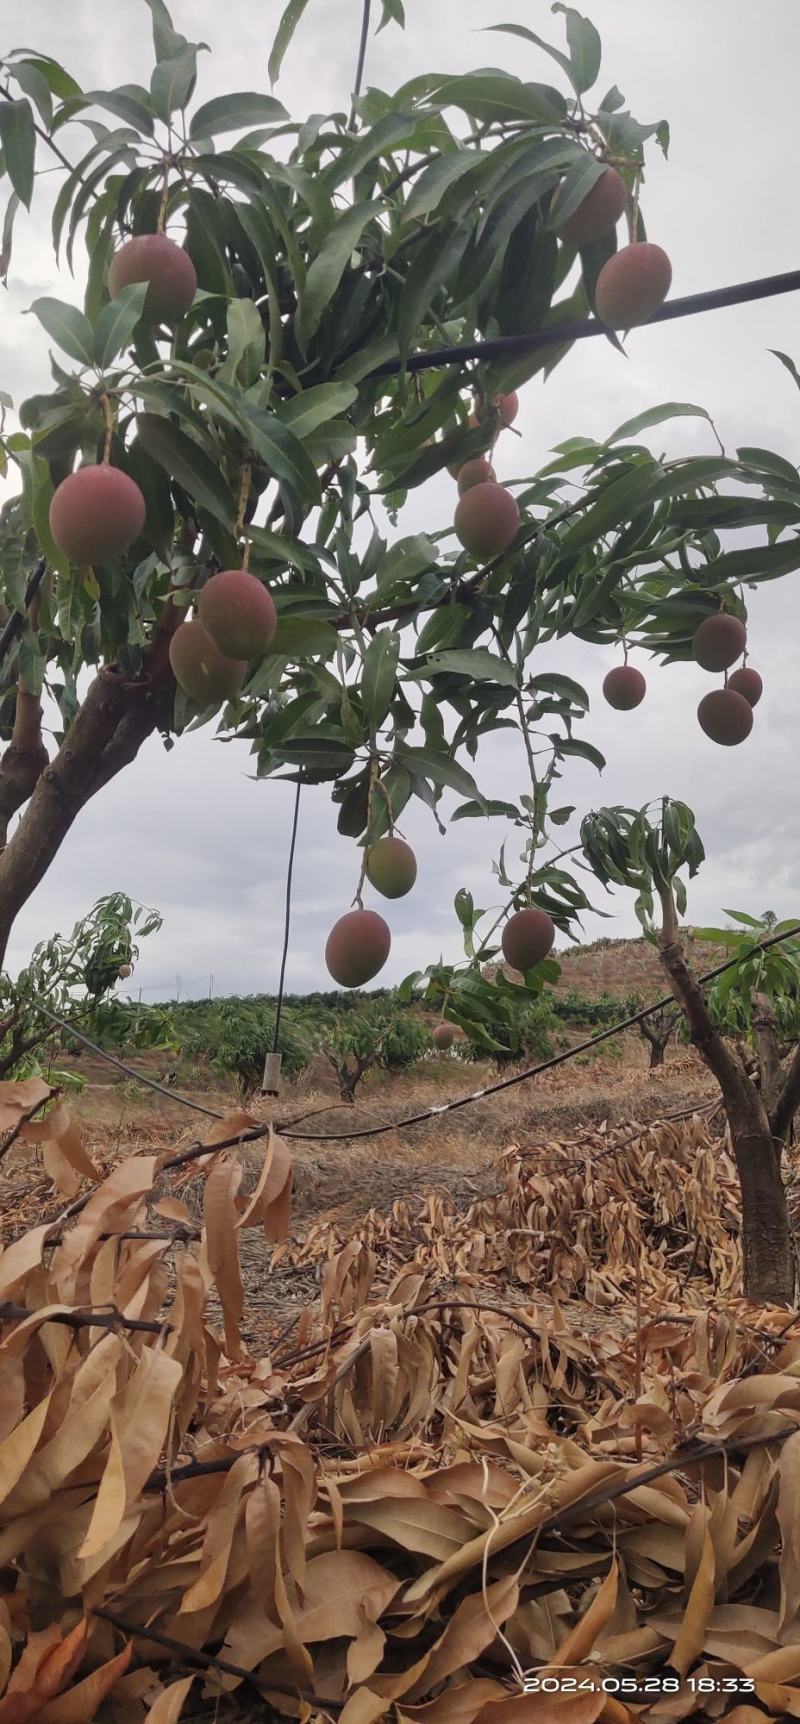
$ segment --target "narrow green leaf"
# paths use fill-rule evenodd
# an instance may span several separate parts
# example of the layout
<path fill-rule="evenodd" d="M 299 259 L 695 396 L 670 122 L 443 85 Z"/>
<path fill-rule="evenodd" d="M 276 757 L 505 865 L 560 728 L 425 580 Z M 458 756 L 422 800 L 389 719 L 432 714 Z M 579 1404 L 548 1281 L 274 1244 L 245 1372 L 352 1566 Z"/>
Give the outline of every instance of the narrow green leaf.
<path fill-rule="evenodd" d="M 401 296 L 398 323 L 398 335 L 401 358 L 405 359 L 411 351 L 415 337 L 438 287 L 452 276 L 460 263 L 470 236 L 468 223 L 438 224 L 416 249 L 413 262 Z"/>
<path fill-rule="evenodd" d="M 357 398 L 359 390 L 352 384 L 332 382 L 313 386 L 290 398 L 279 407 L 277 415 L 281 422 L 291 430 L 295 436 L 303 440 L 322 425 L 346 412 Z"/>
<path fill-rule="evenodd" d="M 582 161 L 578 161 L 569 169 L 551 203 L 548 226 L 557 230 L 581 204 L 605 170 L 605 164 L 586 152 Z"/>
<path fill-rule="evenodd" d="M 365 715 L 372 726 L 377 729 L 384 721 L 389 711 L 394 693 L 400 646 L 400 638 L 396 631 L 385 629 L 379 631 L 370 642 L 365 655 L 362 677 L 360 686 Z"/>
<path fill-rule="evenodd" d="M 608 446 L 636 435 L 643 430 L 678 416 L 700 416 L 710 421 L 710 415 L 703 408 L 687 403 L 669 403 L 650 409 L 632 419 L 626 421 L 613 432 L 606 440 Z"/>
<path fill-rule="evenodd" d="M 797 385 L 800 389 L 800 373 L 794 361 L 786 354 L 778 350 L 769 350 L 784 366 L 787 369 Z"/>
<path fill-rule="evenodd" d="M 33 191 L 36 140 L 33 113 L 27 97 L 11 101 L 0 101 L 0 145 L 3 151 L 7 170 L 13 189 L 29 210 Z"/>
<path fill-rule="evenodd" d="M 487 30 L 508 34 L 528 41 L 533 45 L 539 47 L 558 63 L 569 78 L 573 82 L 573 72 L 572 63 L 568 56 L 548 43 L 534 32 L 525 26 L 511 23 L 488 26 Z"/>
<path fill-rule="evenodd" d="M 94 333 L 88 319 L 82 311 L 67 303 L 47 296 L 35 300 L 28 310 L 36 315 L 46 332 L 64 352 L 83 365 L 94 365 Z"/>
<path fill-rule="evenodd" d="M 398 24 L 401 29 L 405 29 L 405 14 L 402 0 L 382 0 L 382 14 L 381 21 L 376 30 L 376 35 L 382 31 L 389 23 L 394 22 Z"/>
<path fill-rule="evenodd" d="M 197 47 L 188 43 L 175 57 L 159 61 L 151 77 L 150 91 L 154 111 L 159 118 L 166 122 L 174 112 L 185 108 L 192 92 L 197 75 Z"/>
<path fill-rule="evenodd" d="M 354 251 L 368 223 L 377 217 L 383 206 L 379 201 L 375 200 L 346 211 L 337 221 L 310 266 L 301 295 L 298 321 L 301 342 L 305 346 L 316 331 L 324 313 L 338 287 Z"/>
<path fill-rule="evenodd" d="M 268 75 L 272 88 L 278 80 L 283 61 L 296 29 L 308 4 L 308 0 L 288 0 L 274 39 L 268 62 Z"/>
<path fill-rule="evenodd" d="M 236 298 L 229 302 L 227 312 L 227 327 L 228 353 L 225 361 L 216 374 L 219 382 L 233 386 L 238 381 L 244 388 L 248 388 L 258 380 L 265 357 L 265 333 L 259 310 L 251 298 Z"/>
<path fill-rule="evenodd" d="M 58 62 L 46 55 L 36 53 L 27 56 L 28 62 L 42 73 L 53 95 L 62 100 L 81 95 L 80 87 Z"/>
<path fill-rule="evenodd" d="M 117 356 L 127 348 L 142 314 L 149 284 L 145 281 L 129 284 L 119 295 L 104 306 L 97 319 L 94 333 L 93 352 L 95 362 L 101 371 Z"/>
<path fill-rule="evenodd" d="M 167 419 L 149 413 L 139 415 L 136 422 L 137 436 L 146 452 L 192 497 L 199 507 L 206 509 L 231 532 L 235 517 L 235 501 L 229 489 L 211 458 L 198 444 Z"/>
<path fill-rule="evenodd" d="M 171 16 L 164 0 L 144 0 L 150 10 L 152 19 L 154 50 L 158 61 L 165 60 L 175 56 L 186 44 L 186 40 L 174 27 Z"/>
<path fill-rule="evenodd" d="M 326 658 L 331 657 L 335 651 L 339 637 L 336 630 L 329 624 L 319 619 L 280 615 L 277 630 L 270 647 L 270 655 L 286 658 L 294 662 L 307 658 L 320 656 Z"/>
<path fill-rule="evenodd" d="M 9 70 L 22 91 L 34 102 L 45 127 L 49 129 L 52 123 L 53 112 L 50 86 L 41 69 L 30 61 L 20 60 L 13 63 Z"/>
<path fill-rule="evenodd" d="M 560 122 L 567 116 L 567 103 L 562 93 L 551 86 L 523 82 L 519 79 L 498 71 L 443 78 L 436 95 L 447 104 L 461 108 L 472 117 L 482 122 L 504 122 L 523 120 L 539 123 Z"/>
<path fill-rule="evenodd" d="M 13 228 L 16 213 L 20 205 L 20 200 L 16 192 L 12 192 L 6 207 L 3 224 L 2 237 L 0 241 L 0 280 L 6 281 L 11 260 L 12 250 Z"/>
<path fill-rule="evenodd" d="M 572 738 L 563 738 L 555 734 L 550 738 L 558 755 L 575 756 L 586 760 L 602 771 L 606 764 L 605 758 L 599 750 L 586 741 Z"/>
<path fill-rule="evenodd" d="M 558 1 L 551 9 L 556 13 L 564 13 L 572 70 L 571 75 L 579 95 L 591 88 L 599 74 L 602 50 L 601 38 L 596 28 L 592 23 L 573 8 Z"/>
<path fill-rule="evenodd" d="M 275 477 L 288 483 L 300 498 L 316 503 L 320 500 L 319 478 L 315 467 L 299 438 L 276 416 L 261 409 L 251 407 L 247 401 L 241 399 L 241 417 L 254 448 L 262 457 Z"/>
<path fill-rule="evenodd" d="M 451 817 L 453 821 L 468 818 L 502 817 L 511 820 L 516 820 L 519 816 L 519 810 L 512 804 L 497 800 L 488 799 L 482 804 L 474 800 L 463 803 L 455 809 Z"/>
<path fill-rule="evenodd" d="M 568 700 L 585 711 L 589 710 L 589 698 L 584 688 L 578 683 L 569 677 L 562 674 L 545 673 L 531 679 L 533 688 L 537 691 L 549 693 Z"/>
<path fill-rule="evenodd" d="M 415 679 L 428 678 L 439 674 L 456 673 L 476 681 L 497 683 L 505 687 L 517 687 L 517 677 L 513 665 L 484 648 L 475 647 L 471 649 L 442 651 L 431 656 L 424 666 L 409 674 Z"/>
<path fill-rule="evenodd" d="M 464 175 L 485 163 L 485 155 L 479 151 L 458 148 L 440 156 L 419 174 L 405 206 L 404 215 L 406 220 L 417 219 L 431 214 L 438 206 L 445 193 Z"/>
<path fill-rule="evenodd" d="M 441 756 L 422 749 L 397 746 L 396 751 L 397 760 L 409 769 L 445 787 L 453 789 L 485 806 L 485 801 L 471 775 L 457 762 L 449 756 Z"/>
<path fill-rule="evenodd" d="M 189 136 L 192 140 L 214 136 L 224 132 L 265 123 L 274 123 L 288 118 L 287 111 L 277 99 L 257 92 L 237 92 L 231 95 L 212 99 L 200 107 L 192 117 L 189 128 Z"/>
<path fill-rule="evenodd" d="M 98 106 L 118 117 L 139 132 L 147 136 L 152 136 L 154 129 L 153 117 L 150 108 L 150 97 L 147 91 L 137 86 L 122 86 L 114 90 L 106 92 L 98 91 L 87 92 L 81 105 Z"/>

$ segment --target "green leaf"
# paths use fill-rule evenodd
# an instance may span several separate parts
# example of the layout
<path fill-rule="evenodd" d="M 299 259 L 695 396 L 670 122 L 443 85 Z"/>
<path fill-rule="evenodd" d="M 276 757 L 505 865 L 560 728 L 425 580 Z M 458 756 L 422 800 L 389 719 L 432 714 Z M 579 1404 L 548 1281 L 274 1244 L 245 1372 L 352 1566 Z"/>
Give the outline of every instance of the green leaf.
<path fill-rule="evenodd" d="M 32 65 L 42 73 L 52 94 L 62 100 L 81 95 L 80 87 L 58 62 L 46 55 L 36 53 L 29 56 L 27 63 Z"/>
<path fill-rule="evenodd" d="M 0 142 L 5 158 L 6 167 L 13 189 L 28 210 L 33 193 L 36 140 L 33 113 L 29 101 L 25 98 L 11 101 L 0 100 Z"/>
<path fill-rule="evenodd" d="M 405 15 L 402 0 L 382 0 L 382 14 L 381 21 L 376 30 L 376 35 L 391 22 L 397 23 L 401 29 L 405 29 Z"/>
<path fill-rule="evenodd" d="M 139 415 L 136 422 L 137 436 L 144 449 L 188 494 L 200 507 L 205 509 L 232 532 L 236 512 L 234 499 L 212 459 L 196 442 L 167 419 L 148 413 Z"/>
<path fill-rule="evenodd" d="M 445 193 L 465 174 L 484 164 L 486 158 L 481 151 L 458 148 L 442 155 L 421 173 L 415 183 L 404 208 L 404 220 L 411 221 L 431 214 L 438 206 Z"/>
<path fill-rule="evenodd" d="M 276 633 L 270 646 L 270 655 L 286 658 L 294 662 L 317 656 L 328 658 L 334 653 L 339 637 L 337 632 L 330 624 L 318 619 L 279 615 Z"/>
<path fill-rule="evenodd" d="M 502 817 L 511 820 L 516 820 L 519 816 L 519 810 L 513 805 L 503 801 L 487 799 L 483 804 L 473 800 L 464 803 L 454 810 L 451 819 L 455 821 L 460 819 L 471 818 Z"/>
<path fill-rule="evenodd" d="M 264 460 L 275 477 L 288 483 L 299 497 L 318 503 L 320 499 L 319 478 L 315 467 L 299 438 L 276 416 L 261 409 L 251 407 L 245 399 L 241 399 L 241 418 L 255 450 Z"/>
<path fill-rule="evenodd" d="M 572 63 L 567 55 L 552 46 L 534 32 L 525 26 L 517 24 L 499 24 L 487 27 L 487 30 L 513 35 L 521 39 L 529 41 L 533 45 L 539 47 L 558 63 L 569 78 L 573 82 L 573 72 Z"/>
<path fill-rule="evenodd" d="M 400 638 L 396 631 L 385 629 L 379 631 L 370 642 L 365 655 L 360 688 L 365 714 L 371 726 L 377 729 L 384 721 L 389 711 L 394 694 L 400 647 Z"/>
<path fill-rule="evenodd" d="M 703 408 L 687 403 L 669 403 L 650 409 L 632 419 L 626 421 L 613 432 L 606 440 L 607 446 L 612 446 L 615 442 L 628 439 L 643 430 L 678 416 L 700 416 L 710 422 L 710 415 Z"/>
<path fill-rule="evenodd" d="M 449 756 L 441 756 L 422 749 L 399 746 L 395 750 L 398 761 L 410 770 L 443 786 L 453 789 L 485 806 L 485 802 L 472 776 L 457 762 Z"/>
<path fill-rule="evenodd" d="M 568 171 L 551 203 L 548 226 L 557 230 L 582 203 L 605 170 L 605 164 L 587 153 L 582 161 L 577 161 Z"/>
<path fill-rule="evenodd" d="M 8 68 L 20 88 L 35 104 L 45 127 L 50 130 L 53 114 L 51 90 L 48 82 L 41 69 L 29 60 L 16 61 Z"/>
<path fill-rule="evenodd" d="M 175 111 L 184 109 L 191 95 L 197 72 L 197 47 L 188 43 L 175 57 L 159 61 L 151 77 L 150 92 L 154 110 L 157 116 L 166 122 Z"/>
<path fill-rule="evenodd" d="M 251 298 L 236 298 L 229 302 L 227 310 L 227 329 L 228 351 L 225 362 L 216 373 L 217 381 L 233 386 L 238 381 L 247 389 L 259 379 L 265 355 L 265 333 L 259 310 Z"/>
<path fill-rule="evenodd" d="M 268 76 L 272 87 L 277 83 L 285 54 L 290 44 L 296 28 L 305 12 L 308 0 L 288 0 L 274 39 L 268 62 Z"/>
<path fill-rule="evenodd" d="M 3 223 L 2 236 L 0 240 L 0 280 L 6 281 L 11 259 L 12 249 L 13 227 L 17 211 L 20 205 L 20 200 L 16 192 L 12 192 L 6 207 Z"/>
<path fill-rule="evenodd" d="M 93 342 L 93 356 L 98 367 L 101 371 L 120 353 L 127 348 L 142 314 L 149 284 L 145 282 L 135 282 L 126 287 L 120 294 L 104 306 L 97 319 Z"/>
<path fill-rule="evenodd" d="M 36 315 L 46 332 L 64 352 L 83 365 L 92 366 L 94 362 L 94 333 L 87 317 L 77 307 L 50 297 L 42 297 L 33 302 L 29 310 Z"/>
<path fill-rule="evenodd" d="M 448 105 L 459 107 L 480 122 L 511 122 L 521 120 L 536 123 L 560 122 L 566 118 L 567 104 L 563 94 L 553 87 L 532 83 L 525 83 L 505 73 L 492 71 L 442 79 L 437 96 Z"/>
<path fill-rule="evenodd" d="M 409 353 L 418 329 L 438 287 L 452 275 L 461 260 L 470 236 L 468 223 L 433 225 L 429 236 L 416 249 L 413 262 L 401 295 L 398 323 L 398 335 L 401 358 L 405 359 Z"/>
<path fill-rule="evenodd" d="M 409 674 L 415 679 L 426 678 L 445 673 L 456 673 L 477 681 L 488 681 L 497 683 L 503 686 L 517 688 L 517 677 L 513 665 L 486 649 L 476 647 L 471 649 L 442 651 L 430 657 L 424 666 Z"/>
<path fill-rule="evenodd" d="M 153 117 L 150 108 L 150 99 L 148 92 L 138 86 L 123 86 L 107 92 L 99 91 L 86 92 L 80 106 L 89 105 L 98 106 L 120 118 L 139 132 L 147 136 L 152 136 L 154 129 Z"/>
<path fill-rule="evenodd" d="M 279 407 L 277 417 L 302 441 L 320 426 L 346 412 L 357 398 L 359 390 L 352 384 L 332 382 L 313 386 L 290 398 Z"/>
<path fill-rule="evenodd" d="M 382 210 L 382 204 L 376 199 L 346 211 L 337 221 L 310 266 L 301 295 L 298 320 L 300 339 L 304 348 L 318 327 L 324 313 L 337 289 L 365 228 Z"/>
<path fill-rule="evenodd" d="M 800 388 L 800 373 L 794 361 L 786 354 L 778 350 L 769 350 L 785 367 L 793 378 L 798 387 Z"/>
<path fill-rule="evenodd" d="M 166 60 L 176 55 L 186 44 L 186 39 L 174 29 L 171 16 L 164 0 L 144 0 L 150 10 L 152 19 L 154 50 L 158 61 Z"/>
<path fill-rule="evenodd" d="M 562 674 L 545 673 L 531 679 L 533 688 L 537 691 L 553 694 L 566 700 L 585 711 L 589 710 L 589 698 L 584 688 L 574 680 Z"/>
<path fill-rule="evenodd" d="M 189 136 L 191 140 L 213 136 L 224 132 L 265 123 L 274 123 L 288 119 L 287 111 L 277 99 L 257 92 L 238 92 L 229 96 L 212 99 L 200 107 L 192 117 L 189 128 Z"/>
<path fill-rule="evenodd" d="M 558 755 L 576 756 L 584 759 L 596 766 L 598 770 L 602 771 L 606 764 L 605 758 L 597 748 L 585 741 L 572 738 L 564 739 L 555 734 L 550 738 Z"/>
<path fill-rule="evenodd" d="M 591 88 L 598 76 L 601 62 L 602 46 L 598 31 L 590 21 L 572 8 L 557 0 L 552 9 L 554 13 L 564 13 L 572 70 L 571 75 L 579 95 Z"/>

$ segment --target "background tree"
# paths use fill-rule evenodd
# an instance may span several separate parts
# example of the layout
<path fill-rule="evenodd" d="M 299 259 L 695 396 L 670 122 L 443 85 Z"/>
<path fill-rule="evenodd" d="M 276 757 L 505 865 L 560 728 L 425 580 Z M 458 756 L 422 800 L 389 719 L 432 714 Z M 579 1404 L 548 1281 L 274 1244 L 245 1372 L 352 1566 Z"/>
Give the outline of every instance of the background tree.
<path fill-rule="evenodd" d="M 107 1040 L 113 1024 L 128 1044 L 151 1045 L 151 1038 L 137 1022 L 131 1008 L 109 1005 L 109 993 L 129 976 L 139 953 L 138 940 L 153 934 L 162 926 L 159 913 L 136 904 L 125 894 L 116 893 L 100 899 L 86 916 L 77 922 L 68 938 L 57 934 L 36 946 L 28 963 L 13 981 L 6 973 L 0 973 L 0 1079 L 26 1076 L 38 1069 L 47 1049 L 57 1045 L 66 1050 L 81 1045 L 47 1015 L 48 1011 L 66 1024 L 73 1023 L 94 1040 L 99 1029 Z"/>
<path fill-rule="evenodd" d="M 753 950 L 766 931 L 755 918 L 737 916 L 750 933 L 727 930 L 692 930 L 696 937 L 718 941 L 741 954 L 740 963 L 705 992 L 689 962 L 678 919 L 686 910 L 686 889 L 679 870 L 696 874 L 705 855 L 691 812 L 684 804 L 663 798 L 655 820 L 649 806 L 638 811 L 617 807 L 592 813 L 582 822 L 583 849 L 596 875 L 607 885 L 615 882 L 637 889 L 636 912 L 647 936 L 658 944 L 660 960 L 688 1027 L 689 1038 L 720 1086 L 741 1185 L 745 1289 L 754 1299 L 792 1301 L 795 1284 L 795 1262 L 782 1168 L 783 1153 L 800 1100 L 800 1043 L 796 1039 L 787 1059 L 781 1062 L 776 1011 L 771 999 L 792 999 L 798 987 L 798 942 L 769 951 Z M 743 1023 L 748 1024 L 758 1053 L 757 1070 L 724 1036 L 735 1001 Z M 776 926 L 776 934 L 790 930 L 790 923 Z"/>
<path fill-rule="evenodd" d="M 371 886 L 366 853 L 396 826 L 412 796 L 428 805 L 438 825 L 443 791 L 461 796 L 454 819 L 494 817 L 510 825 L 520 862 L 496 864 L 506 911 L 531 910 L 569 936 L 590 902 L 560 841 L 575 809 L 553 805 L 564 762 L 578 756 L 602 768 L 602 755 L 579 732 L 589 700 L 577 682 L 547 670 L 546 645 L 564 636 L 619 646 L 620 660 L 605 694 L 618 707 L 638 703 L 644 689 L 628 650 L 711 665 L 706 636 L 745 644 L 742 590 L 800 566 L 798 471 L 780 456 L 753 447 L 666 460 L 653 455 L 641 435 L 674 415 L 709 415 L 688 403 L 659 405 L 618 426 L 605 441 L 570 438 L 539 471 L 509 487 L 497 486 L 484 463 L 513 417 L 515 388 L 539 373 L 549 377 L 570 347 L 573 320 L 597 313 L 609 334 L 647 319 L 669 290 L 669 261 L 645 234 L 641 200 L 646 144 L 669 147 L 666 122 L 638 123 L 615 86 L 596 99 L 602 44 L 592 23 L 563 5 L 565 48 L 512 27 L 533 68 L 544 51 L 557 66 L 552 85 L 487 69 L 460 76 L 424 74 L 392 93 L 357 84 L 351 112 L 292 120 L 275 97 L 256 90 L 196 101 L 200 47 L 176 31 L 163 0 L 148 0 L 156 59 L 150 84 L 87 92 L 42 50 L 7 53 L 0 82 L 1 165 L 9 184 L 4 250 L 11 262 L 16 201 L 31 207 L 43 158 L 64 173 L 53 214 L 54 246 L 71 269 L 82 234 L 88 256 L 84 308 L 46 296 L 31 306 L 52 346 L 53 390 L 19 404 L 20 430 L 3 430 L 0 450 L 22 487 L 0 514 L 0 570 L 9 617 L 0 646 L 6 669 L 0 820 L 20 819 L 0 854 L 0 948 L 83 807 L 159 732 L 168 748 L 184 730 L 218 719 L 221 736 L 250 744 L 257 773 L 330 784 L 341 833 L 365 853 L 353 859 L 357 911 Z M 408 494 L 446 466 L 461 474 L 454 530 L 385 538 L 381 502 L 394 530 Z M 483 737 L 501 730 L 515 732 L 525 786 L 513 803 L 488 798 L 472 771 Z M 741 740 L 753 722 L 751 700 L 730 686 L 701 701 L 700 722 L 719 741 Z M 288 7 L 269 63 L 273 82 L 303 7 Z M 368 975 L 389 951 L 389 927 L 372 912 Z M 46 761 L 42 700 L 56 702 L 56 753 Z M 246 628 L 233 627 L 221 591 L 245 603 Z M 469 343 L 515 338 L 476 364 Z M 402 8 L 385 6 L 382 22 L 402 23 Z M 471 980 L 457 984 L 465 1017 Z M 529 339 L 565 335 L 533 350 Z"/>

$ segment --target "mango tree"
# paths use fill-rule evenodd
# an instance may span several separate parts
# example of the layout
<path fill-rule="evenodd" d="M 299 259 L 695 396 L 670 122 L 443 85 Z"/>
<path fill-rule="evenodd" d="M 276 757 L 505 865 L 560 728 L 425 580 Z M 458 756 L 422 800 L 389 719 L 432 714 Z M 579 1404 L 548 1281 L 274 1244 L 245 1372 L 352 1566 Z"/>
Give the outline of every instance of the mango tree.
<path fill-rule="evenodd" d="M 741 1185 L 745 1290 L 754 1298 L 790 1302 L 795 1286 L 795 1258 L 781 1164 L 800 1100 L 800 1023 L 796 1002 L 800 992 L 800 944 L 797 939 L 764 951 L 757 948 L 762 940 L 790 933 L 794 923 L 778 924 L 772 932 L 755 918 L 739 916 L 743 931 L 692 929 L 696 938 L 720 942 L 738 962 L 706 992 L 691 965 L 679 921 L 686 908 L 686 888 L 680 870 L 696 875 L 705 854 L 689 807 L 664 797 L 657 814 L 651 809 L 604 808 L 584 818 L 581 832 L 584 853 L 596 876 L 606 885 L 616 883 L 637 889 L 636 912 L 648 938 L 657 944 L 660 960 L 689 1030 L 689 1038 L 719 1084 Z M 729 1039 L 733 1001 L 738 1001 L 738 1027 L 750 1031 L 758 1056 L 755 1063 Z M 779 1016 L 796 1031 L 788 1042 L 780 1039 Z"/>
<path fill-rule="evenodd" d="M 0 515 L 0 574 L 9 618 L 0 640 L 6 686 L 0 711 L 0 960 L 13 925 L 85 806 L 157 735 L 169 749 L 186 730 L 217 721 L 220 736 L 251 748 L 257 774 L 330 786 L 343 841 L 354 845 L 354 916 L 345 938 L 346 980 L 369 980 L 389 953 L 390 927 L 365 901 L 368 851 L 394 832 L 410 799 L 422 800 L 440 828 L 443 793 L 459 796 L 453 819 L 490 817 L 509 825 L 520 860 L 500 860 L 504 955 L 537 993 L 555 930 L 571 936 L 589 901 L 561 840 L 574 811 L 554 796 L 565 763 L 603 758 L 580 732 L 590 703 L 582 686 L 551 668 L 548 643 L 566 637 L 619 648 L 605 697 L 618 708 L 639 704 L 645 683 L 627 655 L 642 650 L 667 663 L 693 658 L 716 667 L 745 640 L 741 584 L 777 578 L 800 565 L 800 481 L 792 463 L 758 447 L 660 459 L 642 436 L 669 417 L 703 410 L 671 403 L 624 421 L 602 442 L 578 434 L 513 485 L 498 486 L 491 457 L 500 437 L 511 438 L 519 385 L 552 376 L 573 344 L 575 321 L 598 316 L 610 341 L 653 314 L 669 290 L 669 258 L 645 233 L 642 194 L 646 147 L 669 148 L 666 122 L 639 123 L 614 84 L 600 94 L 601 41 L 590 20 L 560 4 L 567 42 L 553 46 L 522 26 L 509 26 L 523 76 L 484 68 L 462 76 L 423 72 L 393 92 L 358 83 L 349 111 L 293 117 L 263 88 L 202 99 L 197 86 L 205 49 L 176 30 L 163 0 L 147 0 L 156 58 L 149 84 L 90 89 L 39 47 L 6 53 L 0 83 L 5 270 L 14 273 L 14 215 L 61 175 L 51 220 L 56 257 L 83 280 L 83 307 L 67 274 L 63 297 L 41 296 L 30 307 L 49 345 L 53 388 L 19 403 L 16 429 L 5 400 L 0 453 L 20 484 Z M 751 726 L 754 694 L 719 686 L 701 701 L 700 725 L 719 742 L 741 741 Z M 404 502 L 446 468 L 460 476 L 455 520 L 404 533 Z M 483 739 L 504 731 L 521 758 L 522 789 L 510 802 L 491 798 L 476 764 Z M 499 950 L 490 937 L 454 989 L 451 1006 L 475 1017 L 470 980 Z M 272 84 L 302 13 L 291 0 L 268 62 Z M 43 701 L 57 709 L 50 757 L 42 736 Z M 385 0 L 380 25 L 402 26 L 403 7 Z M 544 53 L 554 82 L 536 81 Z"/>

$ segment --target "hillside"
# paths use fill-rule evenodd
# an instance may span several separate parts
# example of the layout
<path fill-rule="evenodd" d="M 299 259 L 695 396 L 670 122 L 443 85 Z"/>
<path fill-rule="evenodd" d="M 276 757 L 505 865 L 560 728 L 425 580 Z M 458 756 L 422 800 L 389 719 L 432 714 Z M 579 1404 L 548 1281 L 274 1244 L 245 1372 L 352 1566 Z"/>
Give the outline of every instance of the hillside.
<path fill-rule="evenodd" d="M 599 940 L 588 945 L 559 949 L 555 955 L 562 968 L 562 975 L 555 987 L 556 993 L 577 992 L 592 1000 L 603 994 L 623 998 L 636 993 L 645 1001 L 668 992 L 656 948 L 643 938 L 615 940 Z M 720 949 L 706 942 L 695 941 L 688 929 L 683 931 L 692 965 L 701 973 L 720 961 Z"/>

